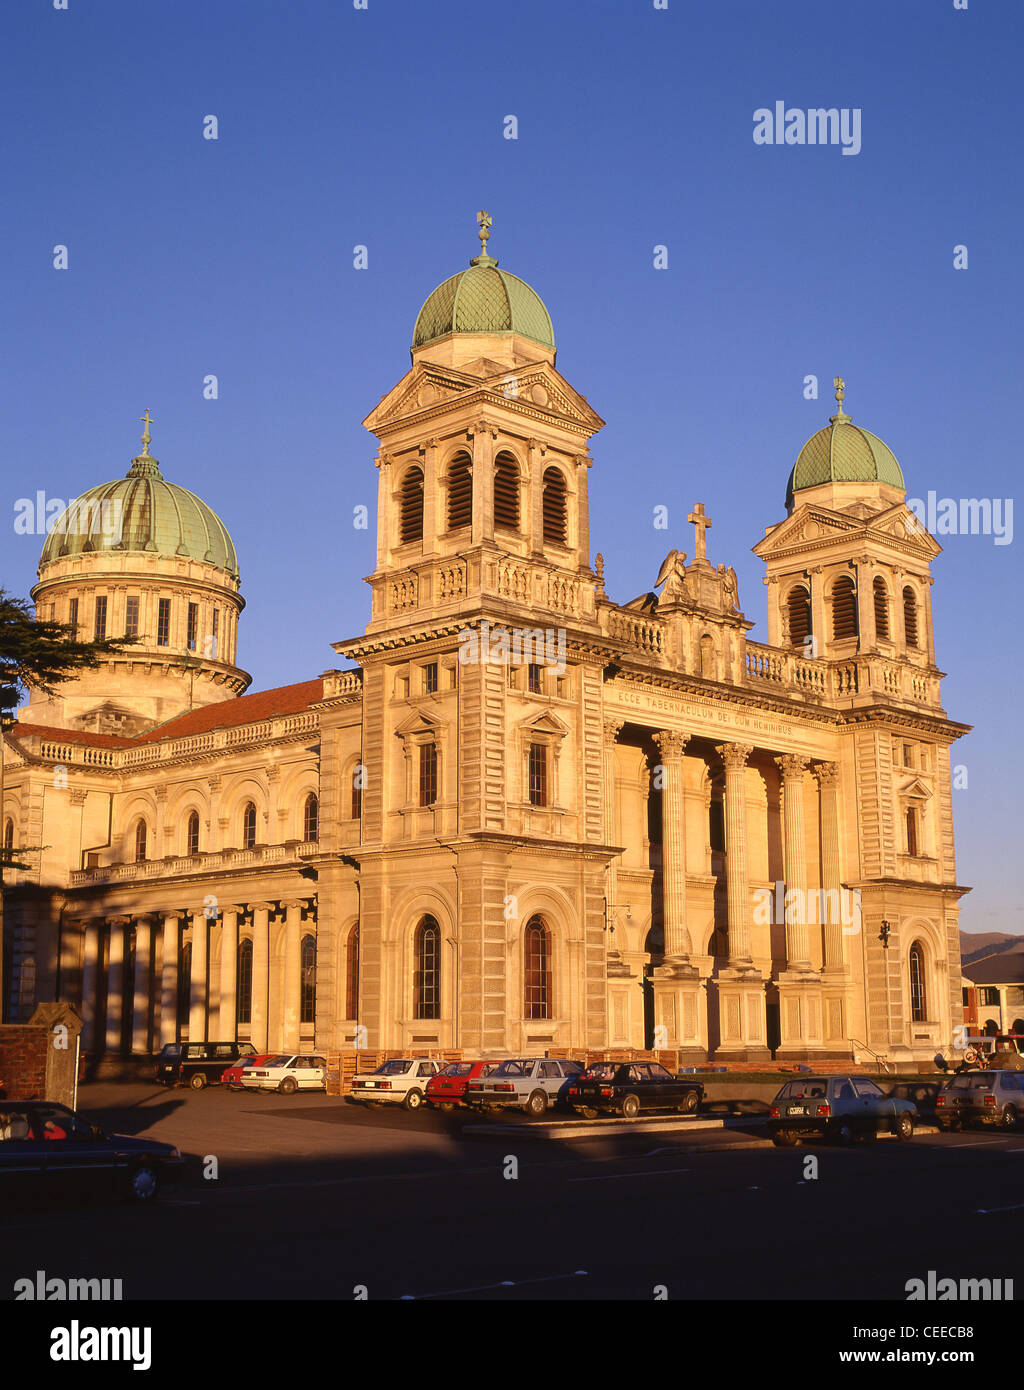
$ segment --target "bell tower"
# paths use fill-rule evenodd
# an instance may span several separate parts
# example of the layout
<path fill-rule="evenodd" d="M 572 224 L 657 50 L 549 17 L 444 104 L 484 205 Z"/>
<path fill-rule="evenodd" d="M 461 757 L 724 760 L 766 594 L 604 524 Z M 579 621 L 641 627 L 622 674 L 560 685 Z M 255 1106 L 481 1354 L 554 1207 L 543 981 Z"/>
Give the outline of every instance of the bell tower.
<path fill-rule="evenodd" d="M 902 683 L 888 666 L 891 662 L 915 668 L 922 676 L 911 688 L 918 694 L 926 687 L 937 703 L 938 684 L 924 678 L 935 672 L 930 593 L 930 563 L 942 550 L 907 506 L 903 475 L 896 458 L 881 439 L 855 424 L 844 410 L 845 382 L 835 377 L 837 412 L 803 447 L 791 473 L 787 490 L 787 519 L 771 528 L 753 550 L 767 565 L 769 642 L 811 658 L 851 659 L 874 655 L 885 665 L 878 668 L 882 692 L 892 695 Z"/>
<path fill-rule="evenodd" d="M 363 423 L 379 440 L 376 571 L 368 579 L 374 595 L 368 632 L 468 612 L 488 597 L 507 607 L 593 614 L 593 573 L 590 560 L 587 441 L 605 423 L 556 369 L 553 329 L 546 307 L 529 285 L 505 271 L 488 252 L 491 216 L 478 213 L 481 254 L 431 293 L 417 316 L 409 370 Z"/>

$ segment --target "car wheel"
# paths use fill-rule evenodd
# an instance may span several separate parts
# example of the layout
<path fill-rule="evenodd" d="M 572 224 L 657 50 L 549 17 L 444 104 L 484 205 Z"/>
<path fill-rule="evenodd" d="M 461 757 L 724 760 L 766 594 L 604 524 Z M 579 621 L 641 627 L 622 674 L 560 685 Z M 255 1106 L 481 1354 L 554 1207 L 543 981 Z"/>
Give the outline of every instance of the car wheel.
<path fill-rule="evenodd" d="M 204 1088 L 207 1084 L 207 1079 L 203 1073 L 197 1072 L 191 1078 L 189 1084 L 191 1089 L 200 1090 Z"/>
<path fill-rule="evenodd" d="M 293 1094 L 297 1089 L 297 1082 L 295 1078 L 291 1077 L 285 1077 L 280 1083 L 278 1087 L 278 1091 L 283 1094 Z"/>
<path fill-rule="evenodd" d="M 404 1108 L 408 1111 L 414 1111 L 419 1109 L 423 1102 L 423 1098 L 422 1094 L 419 1090 L 414 1088 L 408 1093 L 403 1102 Z"/>
<path fill-rule="evenodd" d="M 1001 1117 L 1001 1127 L 1008 1130 L 1016 1129 L 1019 1123 L 1017 1109 L 1011 1104 L 1007 1104 L 1004 1108 Z"/>
<path fill-rule="evenodd" d="M 852 1124 L 848 1121 L 842 1120 L 837 1123 L 835 1127 L 834 1134 L 838 1143 L 845 1146 L 852 1144 L 854 1137 L 854 1132 Z"/>
<path fill-rule="evenodd" d="M 585 1118 L 589 1120 L 597 1119 L 599 1113 L 596 1108 L 588 1106 L 577 1107 L 580 1114 Z"/>
<path fill-rule="evenodd" d="M 621 1107 L 621 1112 L 623 1119 L 632 1120 L 636 1118 L 640 1110 L 639 1099 L 635 1094 L 629 1094 L 624 1097 Z"/>
<path fill-rule="evenodd" d="M 901 1112 L 897 1117 L 896 1121 L 895 1132 L 898 1140 L 905 1142 L 913 1139 L 914 1129 L 913 1117 L 907 1112 Z"/>
<path fill-rule="evenodd" d="M 450 1112 L 454 1110 L 455 1106 L 453 1102 L 433 1102 L 436 1108 L 444 1112 Z"/>
<path fill-rule="evenodd" d="M 775 1146 L 780 1147 L 795 1147 L 799 1142 L 797 1136 L 788 1131 L 780 1131 L 772 1136 L 772 1141 Z"/>
<path fill-rule="evenodd" d="M 690 1091 L 686 1095 L 682 1103 L 679 1108 L 682 1113 L 687 1114 L 691 1114 L 696 1113 L 699 1108 L 699 1097 L 698 1093 L 694 1091 Z"/>
<path fill-rule="evenodd" d="M 143 1163 L 132 1169 L 128 1177 L 128 1195 L 134 1201 L 140 1203 L 151 1202 L 154 1198 L 159 1186 L 159 1180 L 156 1170 L 152 1165 Z"/>
<path fill-rule="evenodd" d="M 544 1114 L 547 1109 L 547 1098 L 543 1091 L 538 1090 L 532 1093 L 529 1098 L 525 1107 L 527 1114 L 534 1118 Z"/>

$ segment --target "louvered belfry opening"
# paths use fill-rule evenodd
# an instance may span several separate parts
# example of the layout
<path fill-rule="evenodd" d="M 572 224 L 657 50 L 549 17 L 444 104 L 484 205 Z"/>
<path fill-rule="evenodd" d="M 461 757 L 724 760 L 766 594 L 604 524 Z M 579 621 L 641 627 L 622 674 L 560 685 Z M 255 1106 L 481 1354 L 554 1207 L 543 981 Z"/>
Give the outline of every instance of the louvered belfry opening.
<path fill-rule="evenodd" d="M 473 498 L 472 461 L 468 454 L 460 453 L 453 459 L 449 468 L 448 481 L 448 528 L 451 530 L 472 524 Z"/>
<path fill-rule="evenodd" d="M 837 641 L 856 637 L 858 633 L 856 590 L 852 579 L 844 575 L 836 581 L 832 593 L 833 640 Z"/>
<path fill-rule="evenodd" d="M 919 642 L 917 607 L 914 591 L 908 586 L 903 589 L 904 623 L 907 646 L 918 648 Z"/>
<path fill-rule="evenodd" d="M 787 599 L 789 638 L 790 644 L 794 646 L 803 646 L 811 631 L 811 611 L 809 594 L 806 586 L 798 585 L 791 590 Z"/>
<path fill-rule="evenodd" d="M 407 470 L 402 481 L 400 496 L 400 538 L 402 544 L 423 539 L 424 493 L 424 477 L 422 469 L 418 466 L 413 466 Z"/>
<path fill-rule="evenodd" d="M 495 465 L 494 484 L 494 521 L 497 526 L 518 530 L 520 525 L 520 500 L 519 471 L 515 460 L 507 451 L 498 455 Z"/>
<path fill-rule="evenodd" d="M 550 466 L 543 474 L 543 537 L 545 541 L 567 544 L 567 500 L 565 480 L 560 470 Z"/>
<path fill-rule="evenodd" d="M 873 595 L 875 626 L 876 636 L 887 640 L 890 636 L 888 592 L 884 580 L 880 577 L 875 577 L 873 584 Z"/>

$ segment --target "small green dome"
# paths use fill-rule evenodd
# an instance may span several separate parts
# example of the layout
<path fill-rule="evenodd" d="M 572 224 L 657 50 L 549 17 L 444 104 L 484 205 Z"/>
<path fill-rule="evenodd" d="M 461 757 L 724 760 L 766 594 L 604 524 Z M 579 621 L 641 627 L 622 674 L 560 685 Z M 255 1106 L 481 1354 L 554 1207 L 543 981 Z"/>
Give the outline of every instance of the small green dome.
<path fill-rule="evenodd" d="M 469 268 L 447 279 L 432 292 L 419 312 L 414 329 L 413 348 L 418 347 L 454 332 L 517 333 L 551 349 L 555 347 L 552 322 L 543 301 L 525 281 L 498 268 L 498 261 L 486 254 L 472 259 Z"/>
<path fill-rule="evenodd" d="M 195 494 L 162 478 L 158 462 L 146 452 L 134 459 L 125 478 L 90 488 L 69 506 L 51 529 L 41 553 L 40 567 L 76 554 L 129 551 L 188 558 L 218 567 L 237 579 L 240 573 L 232 539 L 220 518 Z"/>
<path fill-rule="evenodd" d="M 905 483 L 899 463 L 887 445 L 874 434 L 853 424 L 851 418 L 843 413 L 841 402 L 838 414 L 830 418 L 829 424 L 811 437 L 801 449 L 790 475 L 787 487 L 787 504 L 791 503 L 796 491 L 828 483 L 855 482 L 878 482 L 905 490 Z"/>

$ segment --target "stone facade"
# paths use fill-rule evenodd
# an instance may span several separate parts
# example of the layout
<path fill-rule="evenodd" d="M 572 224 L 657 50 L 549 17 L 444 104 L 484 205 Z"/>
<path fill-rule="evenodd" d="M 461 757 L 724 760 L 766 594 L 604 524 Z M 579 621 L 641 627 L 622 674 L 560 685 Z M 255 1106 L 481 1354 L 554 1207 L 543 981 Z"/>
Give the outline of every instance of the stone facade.
<path fill-rule="evenodd" d="M 379 440 L 377 551 L 366 632 L 333 645 L 349 668 L 251 696 L 233 661 L 237 582 L 187 561 L 121 554 L 116 577 L 100 554 L 75 556 L 73 572 L 42 567 L 36 595 L 60 619 L 73 595 L 83 612 L 98 583 L 125 594 L 163 564 L 159 577 L 230 599 L 230 645 L 184 698 L 188 664 L 152 653 L 110 663 L 57 702 L 33 701 L 7 740 L 4 815 L 17 844 L 41 847 L 7 899 L 4 1016 L 26 1017 L 39 997 L 82 1001 L 89 1050 L 146 1052 L 179 1038 L 250 1038 L 262 1049 L 367 1047 L 481 1054 L 657 1046 L 692 1060 L 831 1059 L 871 1050 L 899 1062 L 930 1059 L 962 1017 L 949 745 L 967 729 L 944 715 L 932 640 L 930 563 L 940 551 L 891 483 L 829 483 L 796 491 L 787 515 L 754 548 L 766 567 L 769 644 L 750 641 L 733 569 L 709 561 L 704 507 L 694 509 L 694 558 L 672 551 L 652 592 L 622 604 L 608 597 L 600 555 L 591 563 L 588 442 L 604 421 L 555 367 L 555 349 L 517 332 L 455 331 L 413 348 L 411 368 L 364 422 Z M 137 719 L 133 727 L 101 733 L 100 705 Z M 173 688 L 183 699 L 175 718 L 158 702 Z"/>

